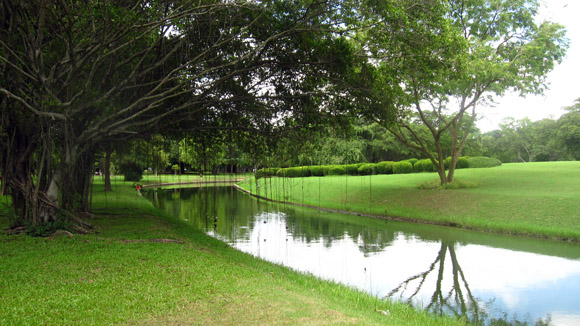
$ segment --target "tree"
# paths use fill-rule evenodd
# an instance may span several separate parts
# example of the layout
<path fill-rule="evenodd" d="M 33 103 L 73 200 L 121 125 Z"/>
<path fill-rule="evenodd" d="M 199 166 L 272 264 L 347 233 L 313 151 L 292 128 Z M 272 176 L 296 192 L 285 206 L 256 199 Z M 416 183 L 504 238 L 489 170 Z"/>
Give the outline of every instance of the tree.
<path fill-rule="evenodd" d="M 442 184 L 453 181 L 456 164 L 476 119 L 476 107 L 484 105 L 495 96 L 500 96 L 510 89 L 521 94 L 540 94 L 544 91 L 546 74 L 553 69 L 555 63 L 560 62 L 567 47 L 563 27 L 547 21 L 537 25 L 534 20 L 539 4 L 534 0 L 519 0 L 515 1 L 453 0 L 444 8 L 446 20 L 440 29 L 435 30 L 433 36 L 418 40 L 396 39 L 402 49 L 407 49 L 416 56 L 402 56 L 401 61 L 412 60 L 415 64 L 401 64 L 404 70 L 385 61 L 387 76 L 398 76 L 384 86 L 390 89 L 395 88 L 406 95 L 406 101 L 392 104 L 402 109 L 403 114 L 398 115 L 396 125 L 379 119 L 403 143 L 425 154 L 436 166 Z M 445 157 L 441 139 L 446 132 L 451 138 L 450 150 L 452 158 L 447 175 L 443 161 Z M 430 146 L 423 135 L 417 133 L 414 128 L 415 124 L 424 124 L 429 130 Z M 416 42 L 426 42 L 421 48 L 425 50 L 431 48 L 432 52 L 416 52 Z M 380 48 L 375 53 L 387 52 L 391 57 L 396 55 Z"/>
<path fill-rule="evenodd" d="M 32 225 L 52 222 L 62 216 L 84 225 L 78 214 L 88 211 L 88 196 L 95 152 L 102 145 L 147 135 L 167 128 L 194 131 L 207 120 L 231 121 L 242 116 L 247 128 L 258 125 L 260 121 L 284 123 L 285 116 L 302 117 L 339 107 L 346 85 L 328 86 L 333 79 L 338 79 L 351 63 L 350 46 L 336 31 L 343 28 L 338 13 L 342 2 L 326 1 L 289 2 L 276 0 L 255 2 L 237 1 L 97 1 L 62 1 L 32 0 L 27 2 L 3 1 L 0 10 L 0 91 L 1 97 L 0 146 L 3 181 L 10 187 L 15 210 L 21 223 Z"/>
<path fill-rule="evenodd" d="M 576 160 L 580 160 L 580 99 L 577 99 L 575 104 L 566 108 L 568 112 L 558 119 L 558 129 L 557 136 L 560 142 L 572 158 Z"/>
<path fill-rule="evenodd" d="M 500 129 L 486 133 L 483 139 L 486 149 L 486 155 L 492 157 L 499 159 L 503 162 L 523 162 L 546 161 L 562 160 L 566 159 L 566 146 L 560 142 L 558 135 L 559 129 L 558 122 L 552 119 L 545 119 L 533 122 L 526 118 L 519 120 L 509 117 L 504 119 L 500 125 Z"/>

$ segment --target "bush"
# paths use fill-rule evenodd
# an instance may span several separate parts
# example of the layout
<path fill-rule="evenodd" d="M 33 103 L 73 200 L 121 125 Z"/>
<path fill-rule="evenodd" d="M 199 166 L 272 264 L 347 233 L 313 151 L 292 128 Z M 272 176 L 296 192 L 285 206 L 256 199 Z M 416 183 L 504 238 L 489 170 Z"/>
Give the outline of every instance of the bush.
<path fill-rule="evenodd" d="M 417 159 L 415 158 L 411 158 L 406 160 L 404 160 L 409 162 L 413 165 L 420 160 Z"/>
<path fill-rule="evenodd" d="M 303 177 L 310 177 L 311 175 L 310 167 L 308 166 L 302 166 L 298 168 L 302 170 L 301 171 Z"/>
<path fill-rule="evenodd" d="M 451 157 L 447 157 L 444 161 L 444 165 L 446 170 L 450 168 L 449 167 L 451 162 Z"/>
<path fill-rule="evenodd" d="M 285 175 L 283 176 L 290 178 L 303 177 L 304 175 L 304 169 L 303 169 L 300 167 L 293 167 L 284 169 L 285 171 Z"/>
<path fill-rule="evenodd" d="M 500 160 L 494 158 L 484 157 L 470 157 L 468 160 L 468 167 L 471 168 L 485 168 L 499 166 L 502 164 Z"/>
<path fill-rule="evenodd" d="M 459 157 L 455 168 L 458 169 L 468 168 L 469 167 L 468 164 L 469 157 L 467 156 L 462 156 L 460 157 Z M 445 169 L 449 169 L 451 161 L 451 157 L 447 157 L 444 161 L 445 167 Z"/>
<path fill-rule="evenodd" d="M 269 177 L 276 176 L 277 172 L 280 169 L 276 168 L 264 168 L 257 170 L 255 176 L 256 174 L 256 179 L 258 179 L 264 177 Z"/>
<path fill-rule="evenodd" d="M 376 164 L 370 163 L 368 164 L 364 164 L 359 167 L 358 170 L 359 175 L 369 175 L 376 174 L 377 170 L 376 169 Z"/>
<path fill-rule="evenodd" d="M 393 164 L 393 173 L 396 174 L 401 174 L 412 173 L 413 171 L 413 165 L 411 162 L 407 161 L 401 161 Z"/>
<path fill-rule="evenodd" d="M 394 162 L 390 161 L 384 161 L 378 163 L 376 168 L 377 172 L 377 174 L 392 174 L 393 172 L 393 166 Z"/>
<path fill-rule="evenodd" d="M 346 170 L 344 166 L 340 166 L 336 165 L 338 166 L 331 166 L 329 169 L 328 175 L 344 175 L 346 174 Z"/>
<path fill-rule="evenodd" d="M 463 157 L 459 157 L 458 160 L 456 167 L 457 169 L 461 169 L 468 168 L 469 166 L 469 157 L 465 156 L 461 156 Z M 501 161 L 499 164 L 501 165 Z"/>
<path fill-rule="evenodd" d="M 124 176 L 124 180 L 127 181 L 132 181 L 137 182 L 141 180 L 142 179 L 143 171 L 143 167 L 138 164 L 139 163 L 133 162 L 126 162 L 120 165 L 120 171 Z"/>
<path fill-rule="evenodd" d="M 358 175 L 358 167 L 360 167 L 356 164 L 345 165 L 346 174 L 351 175 Z"/>
<path fill-rule="evenodd" d="M 309 168 L 311 177 L 312 176 L 323 176 L 323 170 L 321 166 L 310 166 Z"/>
<path fill-rule="evenodd" d="M 421 159 L 423 160 L 419 160 L 414 166 L 415 171 L 418 172 L 432 172 L 436 171 L 436 167 L 432 162 L 430 159 Z"/>
<path fill-rule="evenodd" d="M 420 160 L 414 164 L 413 167 L 413 171 L 418 173 L 423 172 L 424 172 L 423 163 L 424 160 Z"/>

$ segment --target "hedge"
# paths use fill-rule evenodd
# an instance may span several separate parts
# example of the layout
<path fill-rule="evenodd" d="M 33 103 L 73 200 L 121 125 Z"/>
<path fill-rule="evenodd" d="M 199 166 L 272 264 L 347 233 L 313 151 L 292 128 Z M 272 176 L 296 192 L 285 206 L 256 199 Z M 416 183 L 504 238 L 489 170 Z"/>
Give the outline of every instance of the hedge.
<path fill-rule="evenodd" d="M 257 170 L 255 174 L 257 180 L 258 179 L 264 177 L 269 177 L 276 176 L 279 169 L 280 168 L 264 168 Z"/>
<path fill-rule="evenodd" d="M 468 160 L 468 167 L 471 168 L 485 168 L 499 166 L 503 163 L 499 160 L 494 158 L 484 157 L 470 157 Z"/>
<path fill-rule="evenodd" d="M 319 176 L 332 175 L 360 175 L 383 174 L 402 174 L 416 172 L 434 172 L 438 168 L 428 159 L 412 159 L 396 162 L 388 161 L 384 161 L 377 164 L 371 163 L 361 163 L 345 165 L 304 166 L 285 168 L 264 168 L 256 171 L 256 178 L 276 176 L 292 178 L 297 177 Z M 471 157 L 463 156 L 458 158 L 456 169 L 469 168 L 481 168 L 498 166 L 502 164 L 499 160 L 487 157 Z M 446 168 L 448 168 L 451 158 L 447 157 L 444 162 Z M 133 170 L 129 167 L 125 166 L 126 170 Z M 133 167 L 136 173 L 138 167 Z M 140 166 L 138 170 L 142 173 Z M 139 180 L 130 180 L 134 182 Z"/>
<path fill-rule="evenodd" d="M 376 166 L 378 165 L 371 163 L 367 164 L 364 164 L 359 167 L 358 170 L 359 175 L 370 175 L 375 174 L 377 173 Z"/>
<path fill-rule="evenodd" d="M 323 176 L 323 170 L 321 166 L 310 166 L 309 168 L 311 177 L 312 176 Z"/>
<path fill-rule="evenodd" d="M 356 164 L 350 164 L 345 166 L 346 174 L 351 175 L 358 175 L 358 170 L 359 166 Z"/>
<path fill-rule="evenodd" d="M 412 173 L 413 171 L 413 165 L 411 162 L 407 161 L 401 161 L 399 162 L 395 162 L 393 165 L 393 173 L 396 174 L 401 174 Z"/>
<path fill-rule="evenodd" d="M 378 163 L 376 168 L 377 172 L 377 174 L 392 174 L 393 172 L 393 166 L 394 162 L 390 161 L 384 161 Z"/>
<path fill-rule="evenodd" d="M 328 175 L 344 175 L 346 174 L 346 170 L 344 166 L 340 166 L 336 165 L 337 166 L 331 166 L 329 169 Z"/>
<path fill-rule="evenodd" d="M 413 166 L 416 162 L 420 161 L 416 158 L 411 158 L 406 160 L 404 160 L 410 162 Z"/>

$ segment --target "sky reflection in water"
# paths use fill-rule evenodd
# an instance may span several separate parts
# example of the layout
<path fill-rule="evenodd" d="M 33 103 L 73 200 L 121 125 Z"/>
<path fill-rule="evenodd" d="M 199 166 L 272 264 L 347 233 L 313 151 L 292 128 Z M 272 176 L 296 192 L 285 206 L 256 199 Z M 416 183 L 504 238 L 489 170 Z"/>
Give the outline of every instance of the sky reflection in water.
<path fill-rule="evenodd" d="M 325 213 L 262 202 L 227 188 L 203 188 L 195 190 L 180 190 L 181 197 L 169 191 L 158 195 L 156 204 L 175 216 L 189 220 L 194 225 L 238 249 L 269 261 L 279 263 L 300 271 L 353 286 L 381 297 L 390 296 L 436 312 L 466 315 L 472 320 L 489 321 L 493 319 L 503 318 L 513 322 L 514 318 L 532 325 L 540 318 L 550 317 L 550 325 L 580 325 L 580 247 L 576 245 L 530 239 L 498 236 L 431 226 L 420 226 L 345 215 Z"/>

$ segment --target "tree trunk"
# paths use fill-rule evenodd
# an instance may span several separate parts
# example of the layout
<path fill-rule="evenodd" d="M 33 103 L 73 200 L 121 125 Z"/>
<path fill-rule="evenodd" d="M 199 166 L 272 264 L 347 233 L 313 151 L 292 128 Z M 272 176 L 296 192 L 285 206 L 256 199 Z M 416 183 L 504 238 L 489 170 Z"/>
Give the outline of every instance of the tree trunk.
<path fill-rule="evenodd" d="M 104 191 L 112 191 L 111 178 L 110 166 L 111 160 L 111 154 L 112 154 L 110 149 L 107 149 L 105 156 L 104 168 Z"/>

